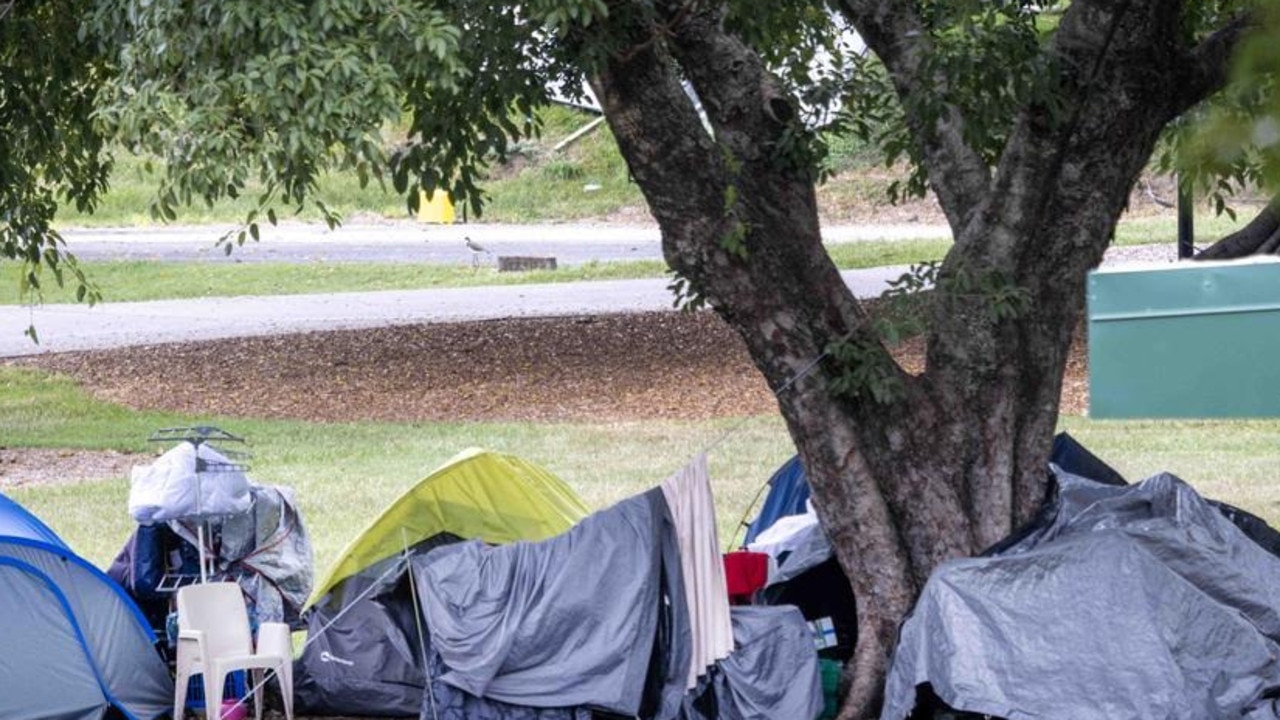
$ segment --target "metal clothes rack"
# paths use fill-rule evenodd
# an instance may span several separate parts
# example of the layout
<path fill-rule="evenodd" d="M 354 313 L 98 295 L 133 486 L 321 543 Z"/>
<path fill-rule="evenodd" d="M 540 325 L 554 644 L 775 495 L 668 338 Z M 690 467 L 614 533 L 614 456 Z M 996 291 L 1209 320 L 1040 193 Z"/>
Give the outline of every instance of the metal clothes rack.
<path fill-rule="evenodd" d="M 226 449 L 214 443 L 246 443 L 245 439 L 214 426 L 193 426 L 164 428 L 155 431 L 147 438 L 148 442 L 180 443 L 185 442 L 192 444 L 196 451 L 195 479 L 196 483 L 196 516 L 199 562 L 199 582 L 204 583 L 208 581 L 210 561 L 207 557 L 205 532 L 207 519 L 203 511 L 203 489 L 202 474 L 213 472 L 246 472 L 249 468 L 247 461 L 251 456 L 247 451 Z M 208 445 L 228 461 L 209 461 L 199 456 L 200 445 Z M 183 576 L 166 576 L 162 581 L 162 587 L 176 590 L 179 585 L 186 584 Z"/>

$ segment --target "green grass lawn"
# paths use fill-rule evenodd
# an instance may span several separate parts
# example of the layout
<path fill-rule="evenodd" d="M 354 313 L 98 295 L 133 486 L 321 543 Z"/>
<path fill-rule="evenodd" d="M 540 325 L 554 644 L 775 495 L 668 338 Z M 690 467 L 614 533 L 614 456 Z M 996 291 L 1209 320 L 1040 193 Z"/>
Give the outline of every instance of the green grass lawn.
<path fill-rule="evenodd" d="M 542 137 L 514 145 L 508 163 L 490 168 L 482 184 L 487 197 L 482 221 L 506 223 L 598 220 L 624 213 L 633 217 L 646 217 L 643 197 L 631 178 L 609 129 L 604 125 L 570 146 L 556 151 L 555 145 L 592 120 L 589 114 L 559 106 L 541 110 Z M 148 210 L 160 168 L 152 161 L 118 149 L 109 188 L 93 213 L 79 213 L 69 207 L 59 211 L 59 227 L 104 227 L 157 225 Z M 881 156 L 857 140 L 834 138 L 829 163 L 841 171 L 820 188 L 821 206 L 832 209 L 885 206 L 887 191 L 897 174 L 884 168 Z M 335 172 L 321 177 L 316 197 L 351 222 L 364 218 L 409 219 L 405 197 L 375 182 L 361 188 L 354 172 Z M 187 224 L 240 222 L 255 202 L 261 188 L 251 186 L 238 200 L 206 205 L 200 202 L 179 210 L 178 222 Z M 1116 241 L 1120 243 L 1172 242 L 1176 236 L 1175 221 L 1171 217 L 1124 220 Z M 1197 236 L 1206 242 L 1238 224 L 1226 216 L 1216 217 L 1205 207 L 1197 212 Z M 280 207 L 279 217 L 319 223 L 322 218 L 311 209 L 296 214 L 288 207 Z M 1243 204 L 1238 209 L 1246 222 L 1257 209 Z"/>
<path fill-rule="evenodd" d="M 593 262 L 546 271 L 500 273 L 493 267 L 475 269 L 464 266 L 417 263 L 278 263 L 105 261 L 81 263 L 91 280 L 101 289 L 104 301 L 117 302 L 192 298 L 416 289 L 664 277 L 668 272 L 661 261 Z M 842 270 L 902 264 L 942 258 L 949 243 L 942 240 L 849 243 L 830 246 L 833 257 Z M 19 267 L 13 263 L 0 264 L 0 286 L 12 289 L 0 294 L 0 305 L 19 303 Z M 46 279 L 43 298 L 46 303 L 74 303 L 73 288 L 59 288 Z"/>
<path fill-rule="evenodd" d="M 1136 245 L 1160 243 L 1176 244 L 1177 236 L 1177 222 L 1175 217 L 1158 216 L 1130 218 L 1123 219 L 1117 228 L 1115 241 L 1116 245 Z M 1209 211 L 1201 211 L 1196 214 L 1194 225 L 1195 244 L 1202 248 L 1248 223 L 1257 211 L 1257 207 L 1240 207 L 1237 219 L 1233 219 L 1226 215 L 1216 215 Z"/>
<path fill-rule="evenodd" d="M 493 267 L 475 269 L 464 266 L 421 263 L 247 263 L 124 261 L 82 262 L 89 279 L 101 289 L 104 300 L 118 302 L 193 298 L 417 289 L 620 279 L 663 276 L 666 268 L 660 261 L 594 262 L 547 271 L 500 273 Z M 0 305 L 20 302 L 17 291 L 20 276 L 16 264 L 0 265 L 0 287 L 14 288 L 12 292 L 0 295 Z M 44 287 L 45 303 L 75 302 L 73 288 Z"/>
<path fill-rule="evenodd" d="M 592 508 L 602 507 L 656 485 L 699 450 L 723 437 L 727 428 L 735 430 L 711 454 L 722 531 L 728 535 L 768 476 L 791 452 L 780 420 L 769 418 L 699 422 L 639 422 L 596 424 L 469 423 L 415 424 L 365 423 L 322 424 L 215 417 L 191 417 L 135 412 L 91 399 L 70 381 L 44 373 L 0 366 L 0 437 L 7 448 L 42 447 L 156 452 L 144 439 L 156 428 L 210 423 L 250 439 L 253 456 L 251 476 L 260 483 L 295 487 L 315 547 L 317 568 L 326 569 L 336 555 L 383 507 L 423 476 L 465 448 L 478 446 L 515 454 L 544 466 L 570 484 Z M 121 547 L 133 525 L 127 514 L 128 481 L 124 478 L 105 478 L 93 482 L 3 490 L 52 525 L 69 544 L 94 562 L 104 566 Z"/>
<path fill-rule="evenodd" d="M 90 398 L 68 380 L 41 372 L 0 367 L 0 437 L 7 448 L 44 447 L 157 452 L 144 441 L 151 430 L 173 425 L 214 424 L 249 438 L 254 456 L 251 476 L 260 483 L 294 487 L 315 547 L 317 571 L 324 572 L 339 551 L 392 499 L 463 448 L 479 446 L 515 454 L 546 467 L 573 487 L 592 508 L 600 508 L 651 487 L 708 445 L 722 539 L 726 543 L 772 471 L 793 452 L 780 419 L 769 417 L 698 422 L 638 422 L 595 424 L 466 423 L 428 424 L 356 423 L 320 424 L 136 412 Z M 1280 484 L 1274 481 L 1280 452 L 1280 422 L 1104 422 L 1066 416 L 1061 426 L 1133 480 L 1166 470 L 1185 478 L 1208 496 L 1234 503 L 1280 525 Z M 75 484 L 6 488 L 5 492 L 49 523 L 79 552 L 103 567 L 118 550 L 133 527 L 127 512 L 128 479 L 119 476 Z"/>
<path fill-rule="evenodd" d="M 483 184 L 488 197 L 482 219 L 489 222 L 531 222 L 602 218 L 621 209 L 644 205 L 639 189 L 631 180 L 608 127 L 602 127 L 559 152 L 554 146 L 591 120 L 591 115 L 559 106 L 542 109 L 542 138 L 523 142 L 513 147 L 508 165 L 491 167 Z M 61 227 L 136 226 L 158 224 L 148 211 L 162 166 L 145 158 L 135 156 L 118 149 L 109 189 L 92 214 L 79 213 L 68 207 L 58 215 Z M 365 216 L 400 219 L 409 218 L 405 197 L 389 186 L 372 181 L 362 189 L 354 172 L 333 172 L 320 178 L 316 197 L 348 220 Z M 253 184 L 236 200 L 221 201 L 211 206 L 201 203 L 179 209 L 178 222 L 195 224 L 237 222 L 253 207 L 262 189 Z M 320 222 L 321 216 L 310 208 L 296 214 L 287 207 L 280 207 L 280 217 Z"/>

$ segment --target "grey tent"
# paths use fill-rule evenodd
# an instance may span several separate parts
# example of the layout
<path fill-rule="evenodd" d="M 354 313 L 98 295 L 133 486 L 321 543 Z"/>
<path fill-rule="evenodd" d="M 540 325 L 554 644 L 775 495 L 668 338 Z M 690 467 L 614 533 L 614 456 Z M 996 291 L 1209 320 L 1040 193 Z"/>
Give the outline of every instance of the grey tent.
<path fill-rule="evenodd" d="M 75 553 L 46 525 L 5 496 L 0 495 L 0 718 L 7 720 L 96 720 L 113 711 L 131 720 L 150 720 L 172 709 L 173 685 L 166 666 L 154 647 L 155 637 L 135 605 L 118 585 Z"/>
<path fill-rule="evenodd" d="M 1009 718 L 1139 719 L 1278 718 L 1273 701 L 1280 689 L 1280 560 L 1246 535 L 1222 511 L 1172 475 L 1159 475 L 1132 487 L 1106 485 L 1058 471 L 1059 499 L 1051 518 L 1002 548 L 997 556 L 951 561 L 934 572 L 902 630 L 888 679 L 882 720 L 901 720 L 911 713 L 918 687 L 927 682 L 938 697 L 954 709 Z"/>

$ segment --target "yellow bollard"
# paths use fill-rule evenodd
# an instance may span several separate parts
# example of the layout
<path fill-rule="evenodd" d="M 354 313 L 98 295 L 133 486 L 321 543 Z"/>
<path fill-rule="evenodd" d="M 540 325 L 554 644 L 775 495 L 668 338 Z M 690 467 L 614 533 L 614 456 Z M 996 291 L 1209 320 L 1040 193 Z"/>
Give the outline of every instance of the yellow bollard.
<path fill-rule="evenodd" d="M 455 209 L 449 193 L 443 190 L 437 190 L 429 197 L 425 191 L 420 191 L 420 204 L 417 218 L 422 222 L 437 224 L 451 224 L 455 222 Z"/>

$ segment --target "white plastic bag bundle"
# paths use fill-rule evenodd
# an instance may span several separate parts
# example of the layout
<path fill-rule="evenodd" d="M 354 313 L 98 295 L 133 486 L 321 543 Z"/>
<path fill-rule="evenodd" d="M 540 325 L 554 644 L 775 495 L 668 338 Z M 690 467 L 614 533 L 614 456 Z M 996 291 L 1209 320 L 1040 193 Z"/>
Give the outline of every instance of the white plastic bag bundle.
<path fill-rule="evenodd" d="M 145 524 L 163 521 L 236 514 L 248 511 L 251 505 L 250 482 L 242 471 L 228 469 L 232 462 L 210 446 L 182 442 L 164 454 L 150 465 L 132 468 L 129 513 L 136 522 Z M 204 461 L 209 469 L 197 475 L 197 459 Z"/>

